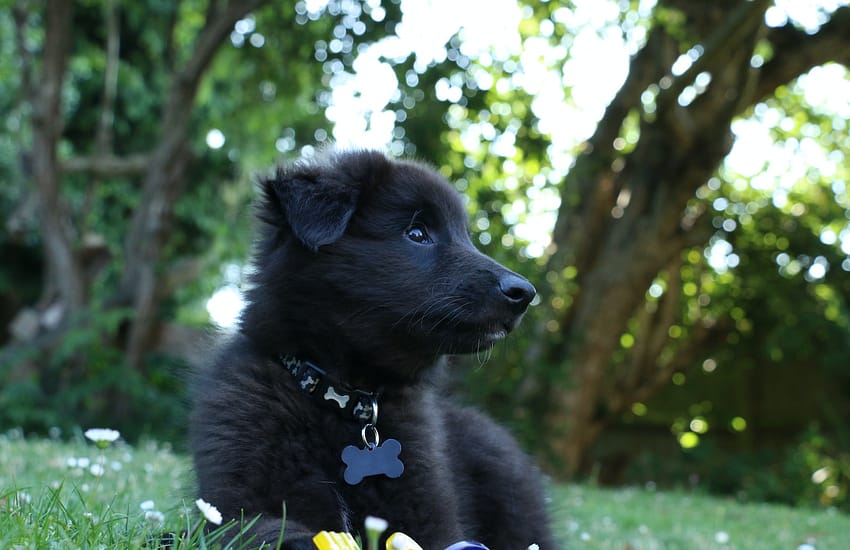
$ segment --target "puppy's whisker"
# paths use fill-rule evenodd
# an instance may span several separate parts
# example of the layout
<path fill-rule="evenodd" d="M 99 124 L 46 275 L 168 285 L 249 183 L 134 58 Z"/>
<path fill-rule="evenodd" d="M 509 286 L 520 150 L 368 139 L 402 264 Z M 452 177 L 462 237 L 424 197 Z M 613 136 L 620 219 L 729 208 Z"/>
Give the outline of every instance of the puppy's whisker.
<path fill-rule="evenodd" d="M 462 314 L 468 302 L 459 298 L 452 303 L 445 304 L 455 306 L 447 311 L 443 316 L 438 319 L 433 323 L 434 329 L 445 323 L 446 324 L 450 324 Z"/>
<path fill-rule="evenodd" d="M 475 356 L 479 364 L 479 367 L 483 367 L 491 359 L 494 347 L 494 344 L 490 338 L 485 338 L 483 332 L 477 337 L 475 351 Z"/>
<path fill-rule="evenodd" d="M 394 325 L 395 326 L 406 318 L 409 318 L 408 329 L 413 330 L 416 324 L 419 324 L 421 330 L 426 331 L 425 322 L 433 311 L 453 305 L 451 304 L 459 298 L 451 295 L 445 295 L 429 303 L 420 305 L 414 308 L 398 320 Z"/>

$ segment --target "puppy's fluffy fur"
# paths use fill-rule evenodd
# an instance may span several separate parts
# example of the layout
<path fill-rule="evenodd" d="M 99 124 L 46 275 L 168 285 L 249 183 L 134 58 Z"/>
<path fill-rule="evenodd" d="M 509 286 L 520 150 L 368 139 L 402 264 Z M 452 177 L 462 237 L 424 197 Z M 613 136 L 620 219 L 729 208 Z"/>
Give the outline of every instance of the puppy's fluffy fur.
<path fill-rule="evenodd" d="M 416 162 L 391 160 L 374 151 L 333 152 L 319 160 L 298 162 L 263 181 L 259 216 L 264 225 L 255 255 L 255 271 L 239 330 L 198 373 L 193 386 L 191 441 L 201 497 L 219 508 L 225 518 L 260 517 L 248 536 L 256 535 L 255 543 L 277 541 L 284 502 L 287 514 L 284 548 L 312 549 L 311 537 L 320 530 L 360 532 L 367 514 L 389 520 L 389 532 L 404 531 L 428 550 L 437 550 L 462 539 L 477 539 L 493 549 L 520 550 L 535 542 L 543 549 L 553 548 L 538 472 L 507 432 L 480 413 L 452 402 L 433 380 L 446 355 L 485 350 L 515 327 L 535 292 L 531 284 L 476 250 L 469 238 L 465 209 L 459 195 L 436 171 Z M 313 362 L 337 380 L 380 395 L 378 428 L 382 437 L 401 441 L 404 472 L 398 479 L 371 475 L 355 486 L 343 482 L 341 452 L 347 445 L 361 445 L 362 424 L 324 406 L 299 388 L 277 357 L 283 352 Z"/>

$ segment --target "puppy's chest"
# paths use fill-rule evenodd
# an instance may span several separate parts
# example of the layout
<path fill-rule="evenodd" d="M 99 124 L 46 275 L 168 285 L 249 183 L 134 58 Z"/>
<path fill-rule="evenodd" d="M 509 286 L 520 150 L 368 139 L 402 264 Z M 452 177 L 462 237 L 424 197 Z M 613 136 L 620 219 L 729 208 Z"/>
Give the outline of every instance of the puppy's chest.
<path fill-rule="evenodd" d="M 330 517 L 342 518 L 336 529 L 361 529 L 366 516 L 379 516 L 389 521 L 391 531 L 403 531 L 427 547 L 443 547 L 461 538 L 461 530 L 448 435 L 443 417 L 443 408 L 427 390 L 381 399 L 375 432 L 360 423 L 352 421 L 298 397 L 294 405 L 311 409 L 299 408 L 299 422 L 290 426 L 290 434 L 283 441 L 277 475 L 271 477 L 279 481 L 272 490 L 274 501 L 285 499 L 292 486 L 308 483 L 308 493 L 325 494 L 331 488 L 336 511 Z M 377 464 L 370 460 L 370 455 L 383 455 Z M 358 455 L 365 458 L 362 462 L 350 457 Z"/>
<path fill-rule="evenodd" d="M 399 442 L 401 449 L 397 458 L 403 465 L 403 472 L 396 477 L 382 474 L 368 475 L 355 484 L 349 484 L 343 479 L 336 485 L 352 524 L 356 529 L 368 515 L 383 517 L 390 522 L 390 531 L 403 531 L 427 547 L 442 547 L 459 538 L 461 533 L 458 510 L 457 494 L 454 488 L 450 451 L 446 446 L 449 437 L 442 433 L 444 427 L 438 411 L 406 408 L 394 417 L 392 407 L 386 406 L 379 427 L 383 445 L 387 445 L 389 437 Z"/>
<path fill-rule="evenodd" d="M 324 469 L 335 480 L 354 487 L 374 485 L 376 481 L 387 480 L 382 489 L 389 489 L 395 486 L 402 487 L 412 482 L 419 484 L 426 478 L 434 485 L 448 483 L 451 472 L 448 444 L 449 438 L 439 409 L 425 403 L 405 402 L 400 406 L 391 400 L 381 405 L 377 424 L 359 423 L 324 414 L 310 431 L 308 449 L 312 449 L 314 456 L 325 456 Z"/>

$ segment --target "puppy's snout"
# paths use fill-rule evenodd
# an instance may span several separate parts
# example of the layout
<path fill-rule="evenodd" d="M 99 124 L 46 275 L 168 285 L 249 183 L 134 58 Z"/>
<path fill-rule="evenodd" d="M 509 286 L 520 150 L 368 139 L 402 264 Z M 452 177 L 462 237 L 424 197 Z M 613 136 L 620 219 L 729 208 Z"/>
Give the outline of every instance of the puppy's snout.
<path fill-rule="evenodd" d="M 500 277 L 499 282 L 499 288 L 502 293 L 513 306 L 519 309 L 525 309 L 536 295 L 536 290 L 532 284 L 524 278 L 511 272 L 507 272 Z"/>

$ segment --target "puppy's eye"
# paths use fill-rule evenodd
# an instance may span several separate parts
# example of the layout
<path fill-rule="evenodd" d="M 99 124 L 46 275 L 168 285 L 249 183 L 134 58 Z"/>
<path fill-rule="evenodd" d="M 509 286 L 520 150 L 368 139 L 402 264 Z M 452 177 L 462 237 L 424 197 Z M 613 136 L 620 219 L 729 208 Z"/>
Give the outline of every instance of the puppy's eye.
<path fill-rule="evenodd" d="M 407 228 L 405 232 L 408 239 L 419 244 L 429 244 L 433 242 L 428 233 L 424 225 L 416 224 Z"/>

